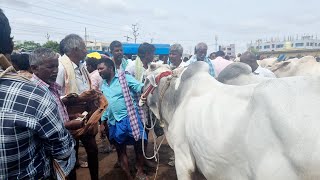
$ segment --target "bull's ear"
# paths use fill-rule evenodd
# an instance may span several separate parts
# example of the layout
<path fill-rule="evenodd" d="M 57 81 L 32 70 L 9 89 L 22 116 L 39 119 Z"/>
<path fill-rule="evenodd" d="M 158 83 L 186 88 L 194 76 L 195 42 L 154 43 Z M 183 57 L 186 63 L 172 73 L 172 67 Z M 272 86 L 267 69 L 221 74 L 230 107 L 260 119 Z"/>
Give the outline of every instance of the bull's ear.
<path fill-rule="evenodd" d="M 156 80 L 155 81 L 155 77 L 152 73 L 151 75 L 147 76 L 147 78 L 152 86 L 155 87 L 157 87 Z"/>

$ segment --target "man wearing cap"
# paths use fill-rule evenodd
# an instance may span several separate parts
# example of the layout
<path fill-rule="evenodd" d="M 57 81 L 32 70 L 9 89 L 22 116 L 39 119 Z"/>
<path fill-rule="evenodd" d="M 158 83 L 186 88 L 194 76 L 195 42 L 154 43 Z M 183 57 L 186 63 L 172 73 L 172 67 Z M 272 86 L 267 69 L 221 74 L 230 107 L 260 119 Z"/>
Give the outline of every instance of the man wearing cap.
<path fill-rule="evenodd" d="M 91 88 L 95 90 L 100 91 L 100 88 L 102 83 L 102 79 L 98 72 L 97 67 L 99 61 L 102 57 L 98 52 L 94 52 L 89 54 L 88 53 L 86 60 L 86 65 L 87 69 L 90 74 L 89 75 L 91 82 Z"/>
<path fill-rule="evenodd" d="M 98 91 L 101 91 L 101 87 L 103 79 L 101 77 L 97 69 L 97 66 L 99 62 L 102 58 L 109 58 L 108 56 L 101 54 L 97 52 L 93 52 L 93 53 L 88 54 L 85 61 L 86 61 L 86 65 L 87 69 L 90 74 L 89 74 L 91 82 L 91 88 Z M 112 152 L 112 148 L 109 143 L 107 138 L 108 136 L 108 127 L 105 125 L 107 125 L 105 121 L 101 122 L 100 123 L 100 136 L 102 143 L 102 148 L 99 152 L 105 153 L 109 153 Z"/>

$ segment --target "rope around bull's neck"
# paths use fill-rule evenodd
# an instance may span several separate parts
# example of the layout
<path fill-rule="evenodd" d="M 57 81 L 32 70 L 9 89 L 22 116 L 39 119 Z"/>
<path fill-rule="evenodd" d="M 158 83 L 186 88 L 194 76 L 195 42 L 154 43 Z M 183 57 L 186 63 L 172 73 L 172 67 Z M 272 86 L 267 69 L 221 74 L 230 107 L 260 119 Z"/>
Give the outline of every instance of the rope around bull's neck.
<path fill-rule="evenodd" d="M 151 128 L 147 128 L 146 126 L 146 122 L 144 121 L 143 120 L 144 127 L 142 137 L 142 147 L 143 155 L 146 159 L 150 160 L 154 158 L 157 162 L 157 166 L 155 175 L 154 180 L 156 180 L 157 175 L 159 166 L 160 159 L 159 158 L 159 153 L 158 153 L 161 146 L 165 138 L 165 136 L 164 135 L 159 145 L 158 147 L 156 142 L 157 138 L 155 134 L 154 129 L 156 123 L 152 120 L 152 116 L 150 111 L 149 115 L 151 118 Z M 146 128 L 150 130 L 152 130 L 153 133 L 152 133 L 154 141 L 154 148 L 153 146 L 154 151 L 154 155 L 151 157 L 147 157 L 145 153 L 144 137 L 145 131 Z"/>
<path fill-rule="evenodd" d="M 146 122 L 143 122 L 144 126 L 144 128 L 142 136 L 142 146 L 143 156 L 147 159 L 149 160 L 154 159 L 157 161 L 157 165 L 156 172 L 154 179 L 155 180 L 157 176 L 160 159 L 159 161 L 159 151 L 162 144 L 165 138 L 164 134 L 158 146 L 156 142 L 157 138 L 154 131 L 154 128 L 156 124 L 152 119 L 153 119 L 151 113 L 149 115 L 151 119 L 151 128 L 147 128 L 146 126 Z M 154 141 L 154 152 L 153 156 L 149 157 L 148 158 L 145 153 L 144 136 L 146 127 L 148 130 L 152 130 L 153 133 L 152 133 Z M 162 101 L 165 93 L 169 87 L 170 85 L 171 80 L 173 76 L 169 76 L 171 77 L 167 77 L 165 86 L 160 90 L 159 103 L 159 109 L 160 121 L 161 125 L 163 123 L 161 110 L 162 105 Z"/>
<path fill-rule="evenodd" d="M 154 155 L 151 157 L 147 157 L 144 150 L 144 140 L 142 140 L 142 149 L 144 157 L 149 160 L 155 158 L 156 158 L 157 161 L 156 155 L 157 157 L 160 148 L 164 140 L 165 136 L 164 135 L 158 147 L 157 146 L 156 142 L 156 138 L 155 134 L 154 129 L 156 123 L 153 122 L 152 118 L 151 119 L 151 128 L 148 128 L 148 130 L 152 130 L 154 139 L 155 140 L 154 145 Z M 162 100 L 166 91 L 170 85 L 170 84 L 172 77 L 172 76 L 167 78 L 165 86 L 160 90 L 159 105 L 159 109 L 160 121 L 161 125 L 163 123 L 161 109 L 162 111 Z M 146 126 L 146 122 L 143 122 L 144 126 L 143 134 L 142 135 L 142 139 L 144 139 L 144 134 Z M 152 116 L 149 114 L 150 117 L 152 117 Z"/>
<path fill-rule="evenodd" d="M 153 119 L 151 114 L 148 115 L 151 117 L 151 129 L 146 127 L 146 122 L 143 122 L 144 127 L 142 137 L 142 146 L 143 156 L 147 159 L 149 160 L 155 158 L 155 159 L 158 163 L 157 164 L 156 173 L 154 179 L 156 179 L 159 165 L 159 150 L 165 138 L 165 136 L 164 135 L 159 145 L 158 147 L 156 143 L 156 138 L 157 138 L 155 134 L 154 129 L 156 123 L 152 120 Z M 149 130 L 152 130 L 153 134 L 154 144 L 154 155 L 151 157 L 147 157 L 145 153 L 144 137 L 145 130 L 146 128 Z M 161 110 L 162 110 L 161 106 L 163 98 L 165 93 L 169 87 L 171 83 L 172 78 L 174 77 L 178 77 L 178 75 L 182 73 L 183 69 L 179 69 L 181 70 L 174 70 L 171 76 L 169 77 L 167 77 L 165 86 L 160 90 L 159 103 L 159 109 L 160 123 L 162 123 L 162 115 Z M 147 99 L 147 96 L 146 97 Z"/>

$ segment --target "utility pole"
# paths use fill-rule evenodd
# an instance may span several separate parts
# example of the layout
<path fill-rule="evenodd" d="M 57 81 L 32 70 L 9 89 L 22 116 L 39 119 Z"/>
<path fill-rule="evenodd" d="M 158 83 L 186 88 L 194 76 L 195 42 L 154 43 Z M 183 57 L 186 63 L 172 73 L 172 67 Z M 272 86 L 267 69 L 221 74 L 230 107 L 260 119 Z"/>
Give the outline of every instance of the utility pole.
<path fill-rule="evenodd" d="M 190 55 L 194 54 L 192 46 L 187 47 L 189 48 L 189 53 Z M 188 58 L 189 58 L 189 57 L 188 56 Z"/>
<path fill-rule="evenodd" d="M 150 37 L 150 43 L 152 44 L 154 40 L 155 33 L 149 33 Z"/>
<path fill-rule="evenodd" d="M 217 52 L 218 50 L 218 37 L 219 36 L 215 35 L 215 48 Z"/>
<path fill-rule="evenodd" d="M 87 37 L 88 38 L 86 26 L 85 29 L 85 44 L 87 47 L 87 39 L 88 41 Z"/>
<path fill-rule="evenodd" d="M 127 35 L 125 36 L 123 37 L 125 37 L 127 42 L 129 42 L 130 39 L 133 39 Z"/>
<path fill-rule="evenodd" d="M 46 36 L 47 42 L 50 40 L 50 36 L 48 32 L 47 32 Z"/>
<path fill-rule="evenodd" d="M 133 34 L 135 43 L 136 45 L 137 38 L 139 35 L 138 31 L 139 29 L 137 22 L 136 24 L 132 24 L 132 25 Z"/>

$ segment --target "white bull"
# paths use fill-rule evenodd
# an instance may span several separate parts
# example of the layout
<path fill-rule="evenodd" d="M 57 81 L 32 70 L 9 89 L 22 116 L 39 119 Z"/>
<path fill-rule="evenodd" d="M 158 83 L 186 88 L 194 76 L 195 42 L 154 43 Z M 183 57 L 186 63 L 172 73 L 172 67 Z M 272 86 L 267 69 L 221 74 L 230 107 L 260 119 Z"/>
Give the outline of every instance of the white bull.
<path fill-rule="evenodd" d="M 153 92 L 147 96 L 147 104 L 155 115 L 164 121 L 166 137 L 175 154 L 175 163 L 178 179 L 189 180 L 192 172 L 197 168 L 207 179 L 262 180 L 285 180 L 308 179 L 320 179 L 320 123 L 319 119 L 320 115 L 319 107 L 320 103 L 320 77 L 297 77 L 267 80 L 258 84 L 243 86 L 232 86 L 219 83 L 209 75 L 207 63 L 197 62 L 190 65 L 177 77 L 170 75 L 162 78 Z M 148 77 L 145 83 L 145 89 L 151 84 L 156 85 L 154 78 L 164 71 L 171 71 L 167 65 L 151 65 L 147 73 Z"/>
<path fill-rule="evenodd" d="M 274 74 L 278 77 L 300 76 L 309 76 L 320 75 L 320 63 L 316 61 L 315 57 L 310 56 L 306 56 L 300 59 L 292 59 L 273 64 L 269 69 L 274 72 Z"/>

